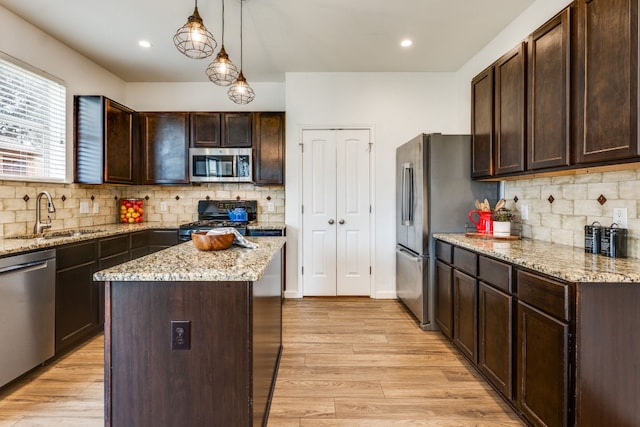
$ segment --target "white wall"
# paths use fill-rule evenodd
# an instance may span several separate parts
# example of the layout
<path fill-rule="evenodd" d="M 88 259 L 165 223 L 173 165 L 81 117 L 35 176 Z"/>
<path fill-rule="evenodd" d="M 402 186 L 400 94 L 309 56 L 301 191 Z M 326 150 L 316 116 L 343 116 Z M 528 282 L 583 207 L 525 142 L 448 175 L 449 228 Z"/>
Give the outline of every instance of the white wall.
<path fill-rule="evenodd" d="M 138 111 L 285 111 L 285 84 L 280 82 L 274 83 L 255 83 L 249 82 L 256 95 L 254 100 L 250 104 L 244 105 L 237 105 L 229 99 L 227 94 L 228 88 L 220 87 L 208 82 L 195 82 L 191 83 L 127 83 L 126 106 Z"/>
<path fill-rule="evenodd" d="M 373 258 L 375 298 L 395 298 L 395 178 L 395 148 L 421 132 L 457 133 L 461 131 L 456 121 L 458 106 L 452 96 L 455 82 L 454 75 L 450 73 L 286 73 L 287 147 L 286 185 L 287 261 L 287 297 L 302 297 L 302 290 L 299 281 L 299 266 L 301 227 L 300 200 L 300 148 L 301 130 L 305 127 L 342 127 L 365 126 L 373 128 L 374 154 L 373 174 L 374 202 L 374 224 L 375 242 L 372 253 Z"/>
<path fill-rule="evenodd" d="M 489 43 L 461 67 L 456 74 L 456 91 L 451 94 L 458 99 L 460 107 L 458 111 L 459 115 L 459 125 L 464 128 L 466 133 L 470 133 L 470 113 L 471 109 L 470 84 L 472 78 L 486 68 L 503 55 L 518 45 L 518 43 L 524 40 L 541 25 L 554 16 L 570 4 L 572 0 L 538 0 L 505 28 Z"/>
<path fill-rule="evenodd" d="M 125 90 L 125 82 L 22 19 L 0 6 L 0 51 L 48 73 L 66 82 L 67 92 L 67 163 L 72 166 L 73 118 L 73 94 L 105 95 L 120 102 L 124 102 Z M 72 181 L 72 168 L 68 167 L 67 181 Z"/>

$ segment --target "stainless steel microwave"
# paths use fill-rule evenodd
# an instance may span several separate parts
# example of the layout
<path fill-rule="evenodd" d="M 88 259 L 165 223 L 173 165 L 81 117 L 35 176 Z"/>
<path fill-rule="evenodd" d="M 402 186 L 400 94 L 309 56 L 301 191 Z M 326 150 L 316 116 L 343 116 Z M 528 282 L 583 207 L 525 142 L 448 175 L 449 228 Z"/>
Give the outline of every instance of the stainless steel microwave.
<path fill-rule="evenodd" d="M 252 148 L 189 148 L 189 170 L 191 182 L 252 182 Z"/>

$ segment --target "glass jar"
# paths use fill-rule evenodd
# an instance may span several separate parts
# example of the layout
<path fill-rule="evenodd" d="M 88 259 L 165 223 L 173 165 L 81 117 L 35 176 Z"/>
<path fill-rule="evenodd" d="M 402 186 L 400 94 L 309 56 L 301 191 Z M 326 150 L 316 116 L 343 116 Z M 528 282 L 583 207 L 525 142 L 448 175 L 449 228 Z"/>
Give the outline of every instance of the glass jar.
<path fill-rule="evenodd" d="M 119 200 L 118 217 L 118 221 L 121 223 L 131 223 L 129 224 L 139 223 L 143 222 L 144 214 L 144 208 L 143 210 L 144 200 L 142 199 L 130 198 L 124 199 L 124 198 Z"/>

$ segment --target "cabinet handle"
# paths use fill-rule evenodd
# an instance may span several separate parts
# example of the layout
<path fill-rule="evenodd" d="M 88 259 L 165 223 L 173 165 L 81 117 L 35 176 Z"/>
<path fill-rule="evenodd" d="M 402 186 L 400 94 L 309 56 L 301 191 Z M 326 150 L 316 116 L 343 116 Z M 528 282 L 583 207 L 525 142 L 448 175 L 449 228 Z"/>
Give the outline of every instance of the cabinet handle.
<path fill-rule="evenodd" d="M 342 218 L 340 221 L 339 219 L 339 224 L 341 224 L 341 225 L 345 223 L 345 222 Z"/>
<path fill-rule="evenodd" d="M 331 219 L 327 222 L 331 225 L 333 225 L 335 221 L 332 219 Z"/>

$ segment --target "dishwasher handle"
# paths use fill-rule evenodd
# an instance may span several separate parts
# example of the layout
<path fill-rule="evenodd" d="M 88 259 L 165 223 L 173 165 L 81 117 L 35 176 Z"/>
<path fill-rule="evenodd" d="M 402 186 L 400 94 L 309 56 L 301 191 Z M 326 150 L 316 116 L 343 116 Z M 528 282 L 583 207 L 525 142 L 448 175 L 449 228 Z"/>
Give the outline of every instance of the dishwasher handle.
<path fill-rule="evenodd" d="M 18 264 L 8 266 L 0 269 L 0 274 L 6 274 L 21 271 L 29 271 L 36 270 L 42 268 L 46 268 L 49 260 L 38 260 L 40 261 L 35 261 Z"/>

